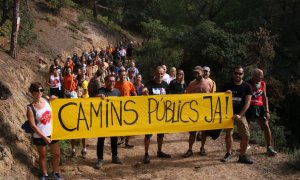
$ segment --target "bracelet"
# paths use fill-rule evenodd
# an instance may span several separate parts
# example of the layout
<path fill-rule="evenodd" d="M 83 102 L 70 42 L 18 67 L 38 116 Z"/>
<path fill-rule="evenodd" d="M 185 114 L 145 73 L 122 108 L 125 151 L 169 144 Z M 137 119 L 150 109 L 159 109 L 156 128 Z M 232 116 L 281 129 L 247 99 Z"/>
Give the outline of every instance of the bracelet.
<path fill-rule="evenodd" d="M 271 113 L 268 111 L 266 111 L 266 113 Z"/>

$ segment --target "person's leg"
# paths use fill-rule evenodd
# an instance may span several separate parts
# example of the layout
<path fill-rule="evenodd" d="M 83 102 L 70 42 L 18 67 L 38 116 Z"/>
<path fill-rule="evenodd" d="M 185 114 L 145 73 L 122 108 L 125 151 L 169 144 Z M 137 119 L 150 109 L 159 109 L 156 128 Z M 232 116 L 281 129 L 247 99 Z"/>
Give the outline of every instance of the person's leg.
<path fill-rule="evenodd" d="M 196 135 L 197 132 L 195 131 L 191 132 L 189 134 L 189 146 L 188 150 L 192 151 L 193 145 L 195 141 Z"/>
<path fill-rule="evenodd" d="M 144 141 L 145 153 L 143 161 L 144 164 L 146 164 L 150 163 L 150 157 L 148 153 L 150 143 L 150 139 L 152 136 L 151 134 L 147 134 L 146 136 L 145 134 Z"/>
<path fill-rule="evenodd" d="M 201 144 L 200 151 L 202 148 L 203 150 L 206 142 L 207 136 L 207 135 L 206 131 L 202 131 L 201 136 Z"/>
<path fill-rule="evenodd" d="M 99 137 L 97 143 L 97 156 L 98 160 L 103 160 L 103 154 L 104 144 L 105 138 L 103 137 Z"/>
<path fill-rule="evenodd" d="M 240 132 L 241 138 L 240 149 L 240 153 L 242 156 L 246 154 L 247 148 L 249 143 L 250 137 L 250 133 L 248 123 L 245 116 L 243 116 L 240 120 L 235 123 L 237 123 L 237 127 L 239 134 Z"/>
<path fill-rule="evenodd" d="M 76 141 L 77 140 L 73 139 L 71 141 L 71 154 L 72 152 L 71 156 L 75 156 L 76 151 L 75 153 L 75 147 Z"/>
<path fill-rule="evenodd" d="M 232 153 L 231 151 L 232 147 L 233 139 L 232 135 L 233 129 L 226 129 L 225 131 L 226 133 L 225 138 L 226 148 L 226 152 L 230 154 Z"/>
<path fill-rule="evenodd" d="M 144 142 L 145 151 L 145 155 L 148 155 L 148 152 L 150 144 L 150 140 L 152 135 L 145 135 Z"/>
<path fill-rule="evenodd" d="M 158 152 L 162 152 L 162 151 L 163 137 L 159 136 L 157 136 L 157 143 L 158 151 L 157 149 Z"/>
<path fill-rule="evenodd" d="M 60 147 L 59 142 L 55 142 L 57 143 L 49 144 L 49 145 L 52 157 L 52 163 L 53 171 L 54 173 L 58 173 L 60 172 L 59 168 L 60 158 Z"/>
<path fill-rule="evenodd" d="M 86 145 L 86 141 L 83 137 L 83 139 L 81 139 L 82 145 L 81 155 L 84 157 L 87 153 Z"/>
<path fill-rule="evenodd" d="M 128 148 L 132 148 L 135 146 L 129 143 L 130 136 L 126 136 L 125 139 L 125 147 Z"/>
<path fill-rule="evenodd" d="M 264 135 L 267 147 L 272 146 L 272 137 L 270 128 L 269 123 L 269 121 L 262 118 L 259 118 L 258 121 L 258 123 L 263 131 L 264 131 Z"/>
<path fill-rule="evenodd" d="M 201 156 L 205 156 L 206 154 L 205 147 L 204 149 L 207 137 L 207 132 L 206 131 L 202 131 L 201 134 L 201 141 L 200 154 Z"/>
<path fill-rule="evenodd" d="M 112 157 L 114 157 L 118 156 L 118 152 L 117 148 L 118 144 L 117 146 L 118 137 L 112 137 L 110 138 L 111 142 L 111 149 Z"/>
<path fill-rule="evenodd" d="M 43 175 L 48 176 L 47 169 L 47 163 L 46 159 L 47 153 L 46 146 L 36 146 L 37 148 L 38 153 L 39 157 L 39 163 L 41 170 L 43 174 Z"/>

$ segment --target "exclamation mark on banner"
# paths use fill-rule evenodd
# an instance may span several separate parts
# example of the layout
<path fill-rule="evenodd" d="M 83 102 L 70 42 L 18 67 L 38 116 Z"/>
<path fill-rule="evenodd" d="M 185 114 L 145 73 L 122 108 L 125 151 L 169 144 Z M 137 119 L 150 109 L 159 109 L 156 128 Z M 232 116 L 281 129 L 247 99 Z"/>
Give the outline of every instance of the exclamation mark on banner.
<path fill-rule="evenodd" d="M 227 117 L 228 107 L 228 103 L 229 97 L 226 97 L 226 119 Z"/>

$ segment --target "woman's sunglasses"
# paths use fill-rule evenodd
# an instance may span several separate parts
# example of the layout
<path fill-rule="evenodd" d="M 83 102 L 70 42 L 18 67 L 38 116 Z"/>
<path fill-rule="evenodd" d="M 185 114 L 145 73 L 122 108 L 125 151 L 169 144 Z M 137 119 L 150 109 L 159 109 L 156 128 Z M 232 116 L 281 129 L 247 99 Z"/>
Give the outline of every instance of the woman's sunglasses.
<path fill-rule="evenodd" d="M 39 89 L 34 90 L 34 92 L 44 92 L 44 89 L 43 88 L 39 88 Z"/>

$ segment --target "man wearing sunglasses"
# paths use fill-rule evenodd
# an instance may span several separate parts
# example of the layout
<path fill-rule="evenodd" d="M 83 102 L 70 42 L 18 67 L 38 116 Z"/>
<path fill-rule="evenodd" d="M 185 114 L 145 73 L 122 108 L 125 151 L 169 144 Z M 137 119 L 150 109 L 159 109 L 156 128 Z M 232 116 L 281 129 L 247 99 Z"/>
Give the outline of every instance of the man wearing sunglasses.
<path fill-rule="evenodd" d="M 250 105 L 251 98 L 252 94 L 251 86 L 243 80 L 244 74 L 244 69 L 240 66 L 234 68 L 233 81 L 230 82 L 224 85 L 223 91 L 227 92 L 232 93 L 233 106 L 234 116 L 233 115 L 234 122 L 237 126 L 237 129 L 241 136 L 240 153 L 238 162 L 246 164 L 253 164 L 253 161 L 246 156 L 246 151 L 249 143 L 250 135 L 249 127 L 246 119 L 245 114 Z M 226 162 L 230 160 L 232 156 L 232 148 L 233 140 L 232 136 L 233 132 L 233 129 L 225 129 L 226 134 L 225 138 L 226 148 L 227 152 L 221 162 Z"/>

